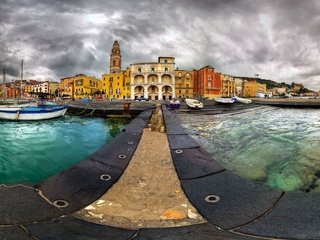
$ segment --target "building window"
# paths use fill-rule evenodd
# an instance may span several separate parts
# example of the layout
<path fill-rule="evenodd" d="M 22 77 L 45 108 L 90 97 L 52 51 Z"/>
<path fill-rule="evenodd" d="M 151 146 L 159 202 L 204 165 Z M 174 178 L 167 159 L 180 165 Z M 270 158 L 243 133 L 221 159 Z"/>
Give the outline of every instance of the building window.
<path fill-rule="evenodd" d="M 154 67 L 152 67 L 151 70 L 152 74 L 154 71 Z"/>
<path fill-rule="evenodd" d="M 138 70 L 139 73 L 141 73 L 141 67 L 139 67 Z"/>
<path fill-rule="evenodd" d="M 164 62 L 167 63 L 167 59 L 165 59 Z"/>
<path fill-rule="evenodd" d="M 117 65 L 116 64 L 116 60 L 113 60 L 113 66 Z"/>
<path fill-rule="evenodd" d="M 166 66 L 165 68 L 165 72 L 167 73 L 168 72 L 168 68 Z"/>

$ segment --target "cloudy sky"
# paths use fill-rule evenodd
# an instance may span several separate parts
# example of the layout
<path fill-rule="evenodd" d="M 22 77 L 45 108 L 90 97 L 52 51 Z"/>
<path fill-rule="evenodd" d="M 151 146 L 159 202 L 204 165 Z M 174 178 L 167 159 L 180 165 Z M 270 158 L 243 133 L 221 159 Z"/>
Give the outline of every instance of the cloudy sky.
<path fill-rule="evenodd" d="M 26 79 L 50 80 L 58 80 L 63 77 L 81 73 L 98 77 L 109 70 L 109 54 L 114 40 L 118 40 L 122 51 L 123 69 L 131 63 L 157 61 L 157 56 L 172 56 L 176 58 L 176 67 L 183 69 L 199 68 L 209 64 L 215 67 L 217 71 L 232 75 L 253 77 L 256 72 L 260 77 L 282 82 L 302 82 L 306 87 L 316 90 L 320 90 L 320 1 L 315 0 L 165 0 L 24 0 L 1 0 L 0 9 L 0 65 L 7 70 L 7 79 L 19 78 L 20 62 L 24 58 L 25 66 L 24 74 Z"/>

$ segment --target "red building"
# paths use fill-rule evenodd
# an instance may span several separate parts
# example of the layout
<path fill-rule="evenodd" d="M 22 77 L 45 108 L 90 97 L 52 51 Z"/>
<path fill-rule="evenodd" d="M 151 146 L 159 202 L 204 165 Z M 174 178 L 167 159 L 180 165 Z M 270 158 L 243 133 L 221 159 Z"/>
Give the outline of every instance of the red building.
<path fill-rule="evenodd" d="M 214 71 L 216 70 L 212 67 L 212 66 L 208 65 L 198 70 L 194 70 L 194 96 L 200 98 L 198 97 L 212 98 L 221 97 L 222 95 L 222 81 L 221 74 Z"/>
<path fill-rule="evenodd" d="M 6 90 L 6 97 L 9 98 L 19 98 L 20 96 L 20 89 L 19 89 L 13 85 L 7 85 Z"/>

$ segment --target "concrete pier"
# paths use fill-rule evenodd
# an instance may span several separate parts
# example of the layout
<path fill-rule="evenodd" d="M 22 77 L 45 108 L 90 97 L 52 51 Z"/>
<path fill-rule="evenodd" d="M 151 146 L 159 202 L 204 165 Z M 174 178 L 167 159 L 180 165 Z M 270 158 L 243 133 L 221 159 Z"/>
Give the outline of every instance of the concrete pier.
<path fill-rule="evenodd" d="M 162 105 L 164 125 L 167 133 L 151 132 L 152 129 L 161 130 L 151 120 L 153 109 L 147 107 L 136 116 L 126 128 L 109 144 L 104 146 L 86 159 L 66 170 L 56 174 L 37 186 L 22 184 L 0 186 L 0 204 L 1 208 L 0 229 L 0 239 L 142 239 L 195 239 L 235 239 L 239 240 L 260 239 L 320 239 L 319 223 L 320 219 L 320 194 L 310 194 L 294 192 L 282 192 L 244 179 L 225 169 L 217 162 L 192 139 L 181 126 L 174 113 Z M 128 219 L 116 226 L 115 222 L 119 222 L 114 214 L 122 214 L 122 209 L 131 210 L 135 207 L 134 198 L 141 201 L 136 207 L 137 212 L 141 212 L 140 217 L 152 215 L 144 215 L 143 209 L 152 210 L 154 215 L 150 225 L 141 218 L 133 226 Z M 185 206 L 194 214 L 201 217 L 195 219 L 188 215 L 178 221 L 159 218 L 168 209 L 182 210 L 174 203 Z M 256 107 L 255 105 L 245 108 L 239 107 L 229 111 L 241 111 Z M 107 205 L 104 212 L 94 211 L 102 204 Z M 166 205 L 160 201 L 164 195 L 174 201 L 166 201 Z M 217 111 L 213 106 L 208 107 L 207 111 Z M 154 177 L 154 183 L 146 182 Z M 226 112 L 225 108 L 221 107 L 222 113 Z M 114 209 L 107 210 L 112 204 Z M 161 139 L 157 143 L 154 138 Z M 121 203 L 122 197 L 127 199 Z M 168 164 L 172 158 L 173 164 Z M 154 221 L 155 217 L 160 221 Z"/>

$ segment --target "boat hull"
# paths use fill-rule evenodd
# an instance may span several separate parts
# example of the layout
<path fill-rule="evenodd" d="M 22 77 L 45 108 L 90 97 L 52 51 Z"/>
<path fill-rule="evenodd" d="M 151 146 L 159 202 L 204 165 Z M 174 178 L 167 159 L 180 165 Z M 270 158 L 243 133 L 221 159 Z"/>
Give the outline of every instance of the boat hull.
<path fill-rule="evenodd" d="M 203 103 L 197 100 L 193 99 L 186 99 L 185 101 L 187 106 L 191 109 L 195 109 L 198 110 L 203 108 Z"/>
<path fill-rule="evenodd" d="M 55 106 L 53 107 L 24 107 L 17 109 L 18 108 L 10 109 L 12 108 L 3 109 L 5 108 L 0 108 L 0 119 L 11 120 L 42 120 L 55 118 L 59 117 L 64 116 L 67 110 L 67 106 Z"/>
<path fill-rule="evenodd" d="M 253 101 L 252 100 L 243 98 L 236 97 L 235 100 L 240 103 L 249 104 Z"/>
<path fill-rule="evenodd" d="M 227 104 L 232 104 L 236 101 L 234 99 L 230 98 L 217 98 L 213 99 L 216 100 L 214 101 L 220 104 L 224 104 L 229 105 Z"/>

